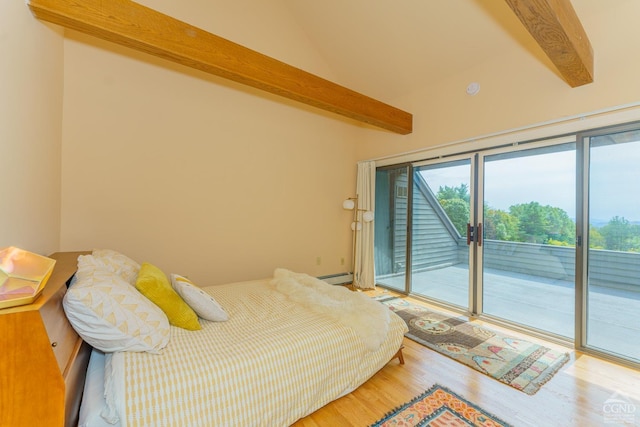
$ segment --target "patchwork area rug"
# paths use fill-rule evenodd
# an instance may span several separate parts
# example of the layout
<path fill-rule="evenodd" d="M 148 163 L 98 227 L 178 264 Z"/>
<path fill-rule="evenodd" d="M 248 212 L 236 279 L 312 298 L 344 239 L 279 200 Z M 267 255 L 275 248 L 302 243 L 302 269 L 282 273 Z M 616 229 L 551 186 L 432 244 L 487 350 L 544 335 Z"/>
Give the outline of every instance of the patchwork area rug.
<path fill-rule="evenodd" d="M 395 409 L 380 420 L 370 426 L 374 427 L 405 426 L 462 427 L 474 426 L 489 427 L 510 426 L 502 421 L 444 387 L 436 384 L 428 390 L 407 403 Z"/>
<path fill-rule="evenodd" d="M 387 305 L 407 323 L 409 330 L 407 337 L 423 345 L 471 367 L 521 391 L 531 395 L 537 392 L 569 359 L 569 354 L 557 351 L 535 343 L 506 335 L 488 328 L 476 325 L 461 317 L 454 317 L 410 303 L 401 298 L 385 295 L 374 298 L 380 302 Z"/>

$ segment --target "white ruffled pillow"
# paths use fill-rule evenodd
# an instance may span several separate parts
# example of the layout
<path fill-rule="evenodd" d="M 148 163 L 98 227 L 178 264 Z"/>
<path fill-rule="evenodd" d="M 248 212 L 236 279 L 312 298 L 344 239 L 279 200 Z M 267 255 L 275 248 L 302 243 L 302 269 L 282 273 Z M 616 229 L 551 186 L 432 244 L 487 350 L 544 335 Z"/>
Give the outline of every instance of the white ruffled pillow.
<path fill-rule="evenodd" d="M 97 266 L 91 256 L 80 256 L 79 261 L 79 275 L 76 281 L 67 291 L 63 300 L 64 310 L 71 324 L 79 335 L 92 346 L 104 352 L 127 351 L 158 353 L 168 344 L 170 337 L 170 328 L 168 320 L 163 311 L 145 297 L 119 275 L 108 269 Z"/>
<path fill-rule="evenodd" d="M 99 266 L 103 266 L 114 272 L 132 285 L 136 285 L 135 284 L 141 265 L 132 259 L 125 255 L 116 251 L 109 249 L 94 249 L 92 253 L 94 260 Z"/>
<path fill-rule="evenodd" d="M 192 309 L 196 312 L 198 316 L 206 320 L 215 321 L 224 321 L 228 320 L 228 314 L 213 297 L 194 284 L 188 278 L 175 274 L 171 274 L 171 283 L 173 288 Z"/>

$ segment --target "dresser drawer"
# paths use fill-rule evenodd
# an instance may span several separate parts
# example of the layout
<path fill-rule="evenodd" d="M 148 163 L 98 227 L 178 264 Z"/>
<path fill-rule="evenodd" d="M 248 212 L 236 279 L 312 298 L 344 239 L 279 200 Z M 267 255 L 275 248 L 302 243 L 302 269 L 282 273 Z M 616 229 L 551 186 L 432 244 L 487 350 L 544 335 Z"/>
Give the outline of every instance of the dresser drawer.
<path fill-rule="evenodd" d="M 67 366 L 74 351 L 74 347 L 79 337 L 67 319 L 62 306 L 62 300 L 66 291 L 66 286 L 62 285 L 58 290 L 40 309 L 41 314 L 49 339 L 50 343 L 61 373 L 64 373 Z"/>

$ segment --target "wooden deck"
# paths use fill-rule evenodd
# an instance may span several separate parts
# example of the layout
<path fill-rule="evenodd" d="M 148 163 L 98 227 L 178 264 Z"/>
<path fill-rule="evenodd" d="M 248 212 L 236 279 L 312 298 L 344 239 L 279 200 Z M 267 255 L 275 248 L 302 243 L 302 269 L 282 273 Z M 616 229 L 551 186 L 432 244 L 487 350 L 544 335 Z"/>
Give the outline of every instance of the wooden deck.
<path fill-rule="evenodd" d="M 494 269 L 486 269 L 484 276 L 484 313 L 574 340 L 574 282 L 558 280 Z M 640 292 L 591 285 L 589 305 L 590 320 L 588 342 L 590 346 L 640 360 Z M 458 265 L 416 273 L 412 277 L 413 294 L 419 295 L 455 304 L 465 308 L 468 307 L 468 272 L 465 265 Z M 378 280 L 382 285 L 386 285 L 394 289 L 404 289 L 404 275 Z"/>

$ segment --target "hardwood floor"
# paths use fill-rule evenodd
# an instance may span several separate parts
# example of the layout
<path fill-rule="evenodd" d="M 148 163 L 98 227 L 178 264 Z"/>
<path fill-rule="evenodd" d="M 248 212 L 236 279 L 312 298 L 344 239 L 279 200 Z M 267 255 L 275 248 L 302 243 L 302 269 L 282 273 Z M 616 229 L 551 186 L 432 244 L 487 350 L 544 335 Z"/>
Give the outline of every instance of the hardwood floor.
<path fill-rule="evenodd" d="M 406 338 L 404 351 L 405 365 L 400 365 L 395 358 L 369 380 L 353 392 L 329 404 L 295 423 L 296 427 L 341 426 L 367 426 L 381 418 L 392 409 L 410 400 L 437 382 L 514 426 L 532 427 L 597 426 L 629 425 L 640 426 L 640 371 L 623 366 L 566 348 L 571 354 L 571 359 L 560 371 L 535 394 L 530 396 Z M 631 404 L 626 406 L 613 405 L 606 403 L 609 398 L 617 398 Z M 612 423 L 617 415 L 629 417 L 630 423 Z M 532 340 L 541 340 L 508 330 L 509 334 Z M 558 344 L 543 342 L 546 346 L 563 349 Z M 622 409 L 624 413 L 612 414 L 611 410 Z M 505 330 L 491 325 L 494 329 Z"/>

